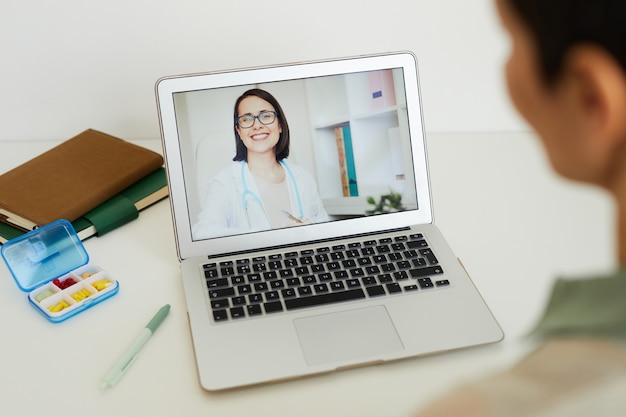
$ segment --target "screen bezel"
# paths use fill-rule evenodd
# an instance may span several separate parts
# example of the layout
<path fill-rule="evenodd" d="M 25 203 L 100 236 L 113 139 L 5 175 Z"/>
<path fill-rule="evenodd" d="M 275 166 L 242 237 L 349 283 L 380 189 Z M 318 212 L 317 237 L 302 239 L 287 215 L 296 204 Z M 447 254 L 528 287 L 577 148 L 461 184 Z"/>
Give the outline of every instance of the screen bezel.
<path fill-rule="evenodd" d="M 156 92 L 163 148 L 170 188 L 170 201 L 173 217 L 178 254 L 180 260 L 198 256 L 213 255 L 327 239 L 334 237 L 347 236 L 403 227 L 414 224 L 432 223 L 433 219 L 420 93 L 417 61 L 411 52 L 356 57 L 218 72 L 167 77 L 159 79 L 156 84 Z M 269 83 L 281 81 L 396 68 L 401 68 L 403 73 L 409 129 L 411 136 L 411 144 L 418 208 L 414 210 L 321 223 L 293 228 L 277 229 L 249 234 L 219 237 L 205 240 L 192 240 L 191 223 L 187 201 L 188 197 L 175 109 L 174 95 L 179 93 L 218 88 Z"/>

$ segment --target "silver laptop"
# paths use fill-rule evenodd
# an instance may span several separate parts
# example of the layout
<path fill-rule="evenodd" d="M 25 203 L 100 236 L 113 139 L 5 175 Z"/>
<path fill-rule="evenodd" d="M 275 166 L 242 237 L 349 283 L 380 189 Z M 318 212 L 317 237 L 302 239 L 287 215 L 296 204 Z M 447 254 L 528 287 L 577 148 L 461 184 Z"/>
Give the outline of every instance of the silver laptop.
<path fill-rule="evenodd" d="M 206 390 L 214 391 L 293 378 L 497 342 L 504 334 L 459 261 L 434 225 L 416 61 L 409 52 L 161 78 L 156 88 L 176 239 L 200 384 Z"/>

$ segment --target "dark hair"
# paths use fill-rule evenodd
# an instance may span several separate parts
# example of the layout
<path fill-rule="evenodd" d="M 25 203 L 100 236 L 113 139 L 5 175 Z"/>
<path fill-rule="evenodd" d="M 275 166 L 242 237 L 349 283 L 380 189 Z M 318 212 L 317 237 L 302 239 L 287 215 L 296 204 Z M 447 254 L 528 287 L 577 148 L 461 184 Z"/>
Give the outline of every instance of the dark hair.
<path fill-rule="evenodd" d="M 552 83 L 558 78 L 565 55 L 572 46 L 581 43 L 590 43 L 598 45 L 610 53 L 626 72 L 626 0 L 506 0 L 511 5 L 532 32 L 538 47 L 540 65 L 545 79 L 548 83 Z"/>
<path fill-rule="evenodd" d="M 236 154 L 233 160 L 238 161 L 247 160 L 247 150 L 237 131 L 238 109 L 239 105 L 244 98 L 252 96 L 258 97 L 266 101 L 272 105 L 277 113 L 278 122 L 281 127 L 281 132 L 277 143 L 275 149 L 276 160 L 279 161 L 288 157 L 289 153 L 290 139 L 288 124 L 284 113 L 278 101 L 267 91 L 259 89 L 252 89 L 243 93 L 236 101 L 234 108 L 234 127 L 236 146 Z"/>

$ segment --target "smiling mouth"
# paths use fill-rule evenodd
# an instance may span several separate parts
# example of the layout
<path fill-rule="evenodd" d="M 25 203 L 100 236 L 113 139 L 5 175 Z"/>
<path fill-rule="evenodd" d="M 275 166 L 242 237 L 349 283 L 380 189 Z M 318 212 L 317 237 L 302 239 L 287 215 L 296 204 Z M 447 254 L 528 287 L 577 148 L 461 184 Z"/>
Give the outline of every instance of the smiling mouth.
<path fill-rule="evenodd" d="M 269 134 L 267 133 L 259 133 L 261 134 L 257 134 L 250 136 L 251 139 L 255 141 L 260 141 L 265 139 L 268 138 Z"/>

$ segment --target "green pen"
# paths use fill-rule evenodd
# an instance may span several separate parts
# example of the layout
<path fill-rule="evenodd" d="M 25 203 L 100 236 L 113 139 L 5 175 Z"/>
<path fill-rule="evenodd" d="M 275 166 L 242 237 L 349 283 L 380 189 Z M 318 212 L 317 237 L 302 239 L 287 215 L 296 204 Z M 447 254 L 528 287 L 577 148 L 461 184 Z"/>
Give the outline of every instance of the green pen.
<path fill-rule="evenodd" d="M 100 384 L 100 389 L 105 390 L 114 386 L 119 382 L 127 370 L 137 357 L 140 351 L 168 314 L 171 306 L 167 304 L 161 308 L 145 327 L 127 350 L 114 365 L 106 376 L 105 376 Z"/>

